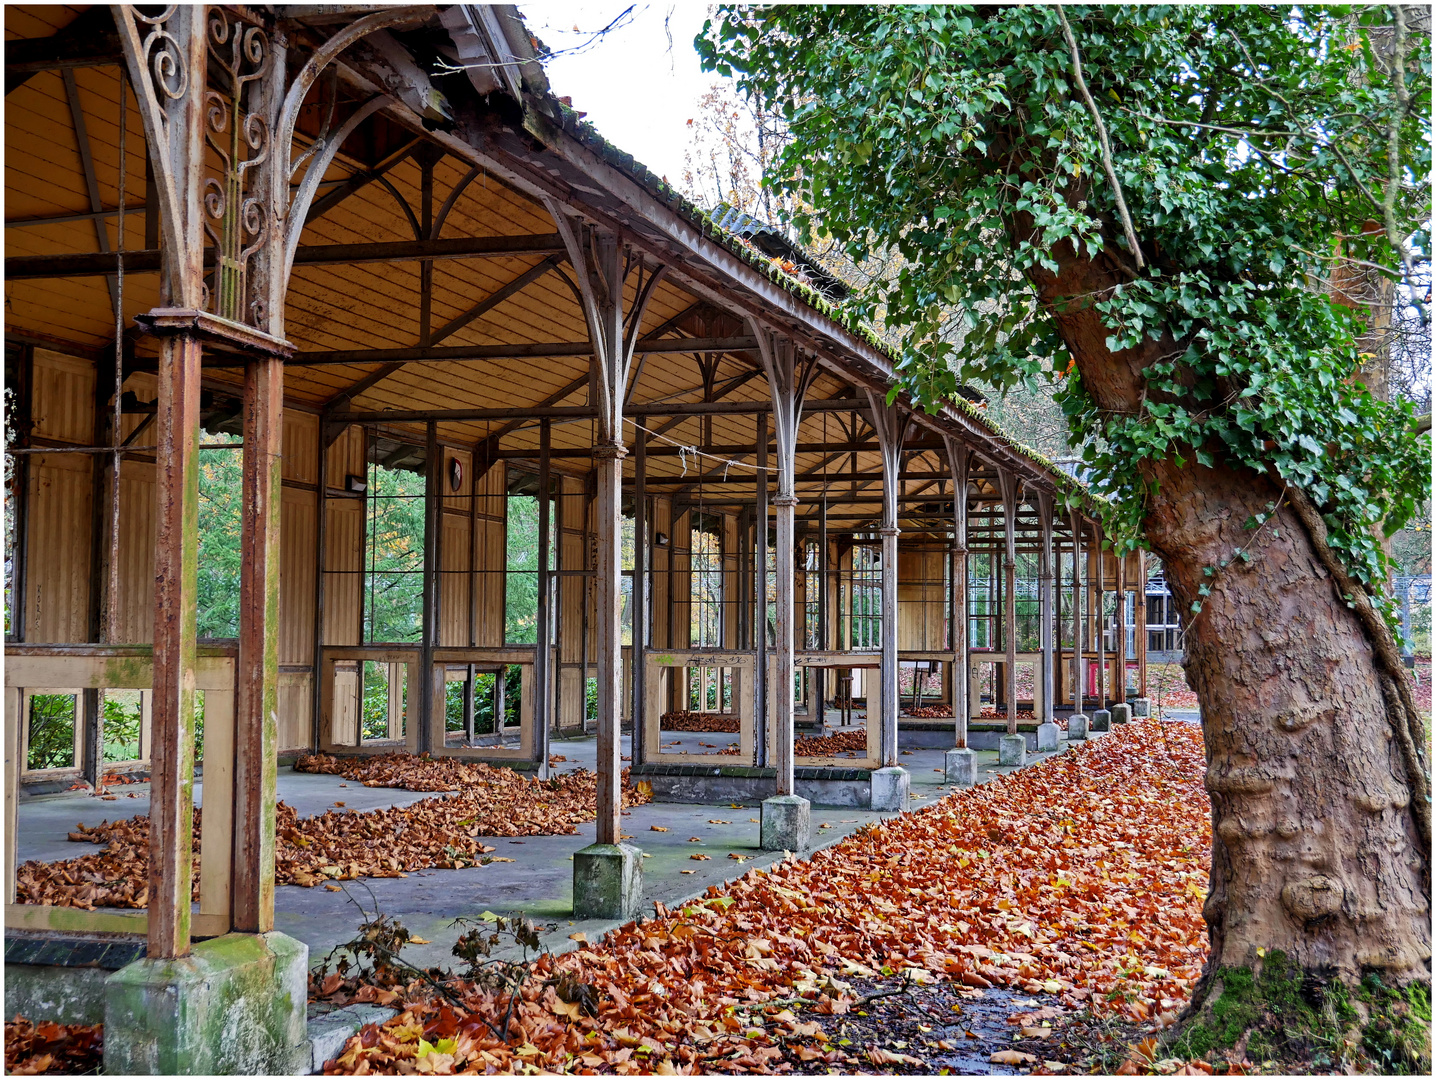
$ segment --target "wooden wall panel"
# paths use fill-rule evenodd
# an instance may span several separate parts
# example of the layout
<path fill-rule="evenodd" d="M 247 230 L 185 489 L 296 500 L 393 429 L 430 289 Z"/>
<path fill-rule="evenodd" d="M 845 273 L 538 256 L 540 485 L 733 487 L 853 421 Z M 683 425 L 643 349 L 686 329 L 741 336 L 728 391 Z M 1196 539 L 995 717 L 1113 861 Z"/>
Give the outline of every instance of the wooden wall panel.
<path fill-rule="evenodd" d="M 38 349 L 34 353 L 32 415 L 34 423 L 32 434 L 35 438 L 56 440 L 81 445 L 89 445 L 93 442 L 95 370 L 91 361 Z"/>
<path fill-rule="evenodd" d="M 279 752 L 313 748 L 311 719 L 312 697 L 312 675 L 303 673 L 283 672 L 279 675 L 278 698 L 278 725 L 277 742 Z"/>
<path fill-rule="evenodd" d="M 945 619 L 944 552 L 939 549 L 923 549 L 899 550 L 899 578 L 898 597 L 899 649 L 921 651 L 939 650 L 945 646 Z"/>
<path fill-rule="evenodd" d="M 441 544 L 440 609 L 439 645 L 451 647 L 461 647 L 469 644 L 471 598 L 469 571 L 471 539 L 468 513 L 442 513 L 443 530 Z"/>
<path fill-rule="evenodd" d="M 460 511 L 466 515 L 470 512 L 471 490 L 470 476 L 472 460 L 472 455 L 469 451 L 448 447 L 440 447 L 444 460 L 441 475 L 441 489 L 443 493 L 443 504 L 446 510 Z M 458 461 L 461 472 L 460 489 L 455 493 L 450 481 L 450 467 L 452 461 Z"/>
<path fill-rule="evenodd" d="M 33 643 L 85 642 L 89 637 L 90 561 L 90 521 L 93 471 L 88 455 L 63 454 L 31 456 L 28 516 L 28 564 L 26 578 L 26 639 Z"/>
<path fill-rule="evenodd" d="M 318 440 L 319 424 L 317 415 L 290 409 L 284 411 L 282 419 L 282 480 L 316 485 L 318 479 Z"/>
<path fill-rule="evenodd" d="M 660 532 L 669 536 L 670 546 L 652 548 L 653 565 L 652 592 L 653 627 L 652 640 L 656 648 L 670 648 L 668 607 L 669 599 L 669 562 L 671 555 L 671 535 L 672 529 L 671 498 L 660 497 L 653 499 L 653 530 L 655 537 Z"/>
<path fill-rule="evenodd" d="M 360 499 L 329 498 L 327 502 L 325 609 L 324 642 L 329 645 L 351 645 L 359 643 L 361 610 L 359 601 L 361 585 L 362 556 L 364 532 L 364 502 Z"/>
<path fill-rule="evenodd" d="M 738 552 L 739 542 L 738 517 L 734 514 L 724 514 L 722 518 L 720 548 L 723 573 L 722 584 L 722 605 L 721 609 L 722 641 L 725 648 L 736 648 L 738 640 L 738 607 L 736 601 L 741 594 L 738 576 L 739 570 Z"/>
<path fill-rule="evenodd" d="M 122 644 L 152 643 L 155 611 L 154 584 L 157 527 L 156 520 L 155 466 L 151 462 L 127 460 L 122 464 L 120 492 L 120 593 L 119 616 L 116 638 Z"/>
<path fill-rule="evenodd" d="M 326 460 L 327 485 L 334 488 L 344 489 L 347 475 L 352 474 L 361 476 L 365 474 L 366 433 L 362 427 L 351 424 L 328 449 Z"/>
<path fill-rule="evenodd" d="M 690 648 L 691 642 L 691 532 L 692 512 L 684 512 L 672 523 L 670 556 L 673 561 L 672 639 L 667 646 L 676 649 Z"/>
<path fill-rule="evenodd" d="M 279 635 L 279 664 L 284 665 L 312 665 L 315 580 L 316 509 L 314 493 L 286 487 L 282 492 L 280 553 L 281 575 Z"/>

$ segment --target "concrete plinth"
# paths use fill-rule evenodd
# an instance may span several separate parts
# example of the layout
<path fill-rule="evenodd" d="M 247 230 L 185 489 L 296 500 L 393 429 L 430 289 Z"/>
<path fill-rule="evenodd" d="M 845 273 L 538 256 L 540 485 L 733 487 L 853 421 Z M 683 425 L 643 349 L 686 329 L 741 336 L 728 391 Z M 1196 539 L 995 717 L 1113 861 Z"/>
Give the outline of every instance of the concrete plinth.
<path fill-rule="evenodd" d="M 1133 718 L 1148 718 L 1151 714 L 1151 706 L 1150 699 L 1146 698 L 1135 698 L 1131 704 Z"/>
<path fill-rule="evenodd" d="M 1068 719 L 1067 733 L 1069 742 L 1086 741 L 1088 737 L 1089 719 L 1085 714 L 1075 714 Z"/>
<path fill-rule="evenodd" d="M 871 809 L 878 811 L 906 811 L 909 805 L 910 783 L 910 776 L 906 769 L 899 767 L 888 767 L 872 771 L 871 779 Z"/>
<path fill-rule="evenodd" d="M 1046 722 L 1037 727 L 1036 732 L 1037 752 L 1044 752 L 1055 751 L 1058 747 L 1058 729 L 1056 723 Z"/>
<path fill-rule="evenodd" d="M 1112 714 L 1109 710 L 1103 709 L 1098 709 L 1092 714 L 1090 729 L 1092 733 L 1103 733 L 1110 732 L 1112 723 Z"/>
<path fill-rule="evenodd" d="M 976 760 L 975 751 L 969 748 L 947 750 L 944 756 L 944 766 L 945 782 L 961 788 L 968 788 L 974 786 L 976 779 Z"/>
<path fill-rule="evenodd" d="M 1020 766 L 1024 764 L 1027 750 L 1027 744 L 1024 736 L 1008 734 L 1002 737 L 999 746 L 999 766 Z"/>
<path fill-rule="evenodd" d="M 811 844 L 811 802 L 797 795 L 773 796 L 764 800 L 761 807 L 760 846 L 764 851 L 784 851 L 799 852 L 807 850 Z"/>
<path fill-rule="evenodd" d="M 1111 712 L 1112 724 L 1126 724 L 1131 721 L 1133 713 L 1131 706 L 1125 703 L 1120 703 L 1113 706 Z"/>
<path fill-rule="evenodd" d="M 642 892 L 642 853 L 637 847 L 627 844 L 606 845 L 595 844 L 574 853 L 573 890 L 573 912 L 576 919 L 592 918 L 626 920 L 634 917 L 640 912 Z"/>
<path fill-rule="evenodd" d="M 106 1074 L 193 1075 L 197 1074 L 254 1075 L 294 1073 L 308 1068 L 310 1058 L 306 1027 L 308 946 L 277 932 L 260 935 L 230 934 L 196 944 L 189 956 L 171 960 L 141 959 L 115 972 L 106 980 L 104 1066 Z"/>

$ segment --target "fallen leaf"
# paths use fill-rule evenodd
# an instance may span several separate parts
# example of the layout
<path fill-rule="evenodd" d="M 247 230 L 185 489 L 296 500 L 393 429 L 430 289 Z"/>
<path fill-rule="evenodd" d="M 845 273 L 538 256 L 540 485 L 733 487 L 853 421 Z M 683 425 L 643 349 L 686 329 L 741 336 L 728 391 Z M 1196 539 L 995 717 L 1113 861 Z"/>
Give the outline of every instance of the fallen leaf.
<path fill-rule="evenodd" d="M 1032 1064 L 1039 1060 L 1033 1055 L 1013 1050 L 1000 1050 L 991 1054 L 988 1061 L 995 1064 L 1016 1065 Z"/>
<path fill-rule="evenodd" d="M 711 860 L 711 856 L 700 853 L 696 853 L 689 856 L 690 860 L 699 861 L 707 861 Z"/>
<path fill-rule="evenodd" d="M 650 830 L 656 832 L 667 832 L 669 831 L 668 827 L 664 827 L 655 825 L 650 826 Z"/>

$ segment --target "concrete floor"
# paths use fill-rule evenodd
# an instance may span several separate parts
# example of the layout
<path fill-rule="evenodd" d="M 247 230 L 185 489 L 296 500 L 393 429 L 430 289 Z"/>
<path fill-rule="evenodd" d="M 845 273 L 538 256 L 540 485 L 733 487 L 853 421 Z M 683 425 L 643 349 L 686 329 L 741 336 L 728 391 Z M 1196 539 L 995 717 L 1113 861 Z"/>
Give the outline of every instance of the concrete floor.
<path fill-rule="evenodd" d="M 522 912 L 545 927 L 544 945 L 558 952 L 573 945 L 568 935 L 582 931 L 593 941 L 614 923 L 572 920 L 572 854 L 595 840 L 594 824 L 580 826 L 577 835 L 487 839 L 498 856 L 515 860 L 459 870 L 424 870 L 402 878 L 343 882 L 344 892 L 284 885 L 276 888 L 276 928 L 309 944 L 314 963 L 337 944 L 352 937 L 362 917 L 356 903 L 394 916 L 427 944 L 408 946 L 404 955 L 419 966 L 452 965 L 451 945 L 464 928 L 452 925 L 455 917 Z M 624 831 L 643 852 L 645 910 L 655 899 L 671 906 L 783 856 L 758 850 L 759 802 L 706 805 L 650 803 L 625 812 Z M 95 851 L 91 845 L 67 842 L 66 836 L 80 821 L 87 825 L 149 812 L 148 784 L 117 788 L 114 801 L 73 793 L 24 799 L 19 809 L 17 859 L 51 861 Z M 279 797 L 304 816 L 316 814 L 343 800 L 351 811 L 406 805 L 438 795 L 347 783 L 337 776 L 297 773 L 284 766 L 278 776 Z M 899 763 L 910 770 L 914 811 L 945 795 L 942 749 L 909 748 L 901 750 Z M 867 823 L 894 815 L 860 810 L 812 810 L 815 846 L 826 847 Z M 559 771 L 595 767 L 596 739 L 554 740 L 550 752 L 568 759 L 554 766 Z M 663 740 L 701 751 L 737 739 L 736 734 L 674 732 Z M 997 752 L 978 751 L 978 782 L 1014 770 L 997 766 Z M 195 804 L 203 805 L 203 782 L 195 784 Z M 697 851 L 710 855 L 708 862 L 689 859 Z M 1053 756 L 1031 754 L 1029 763 Z M 629 741 L 625 736 L 621 753 L 627 758 Z"/>

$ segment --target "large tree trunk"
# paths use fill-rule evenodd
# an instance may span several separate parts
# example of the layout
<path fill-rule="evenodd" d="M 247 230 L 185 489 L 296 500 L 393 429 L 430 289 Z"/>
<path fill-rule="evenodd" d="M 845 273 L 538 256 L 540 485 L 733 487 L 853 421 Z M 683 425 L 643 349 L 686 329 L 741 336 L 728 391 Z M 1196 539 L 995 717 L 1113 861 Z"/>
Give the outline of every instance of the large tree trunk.
<path fill-rule="evenodd" d="M 1262 953 L 1280 950 L 1304 971 L 1354 984 L 1365 971 L 1378 971 L 1387 987 L 1429 978 L 1431 936 L 1429 811 L 1405 713 L 1394 717 L 1389 667 L 1383 664 L 1368 624 L 1339 598 L 1322 537 L 1315 540 L 1289 502 L 1291 494 L 1270 477 L 1221 464 L 1213 468 L 1167 461 L 1151 465 L 1148 475 L 1161 485 L 1150 498 L 1144 523 L 1147 541 L 1166 564 L 1169 584 L 1187 616 L 1185 671 L 1202 707 L 1213 818 L 1211 889 L 1204 910 L 1212 946 L 1205 981 L 1224 967 L 1259 967 Z M 1035 281 L 1044 299 L 1057 305 L 1059 325 L 1076 361 L 1085 388 L 1105 413 L 1133 414 L 1143 399 L 1142 369 L 1177 345 L 1169 340 L 1118 354 L 1106 349 L 1107 330 L 1089 301 L 1063 309 L 1064 297 L 1102 297 L 1126 277 L 1120 266 L 1076 258 L 1069 250 L 1060 274 Z M 1264 516 L 1268 504 L 1281 504 L 1277 516 L 1256 536 L 1243 523 Z M 1250 550 L 1251 560 L 1216 569 L 1239 548 Z M 1213 586 L 1198 615 L 1189 614 L 1204 582 Z"/>

